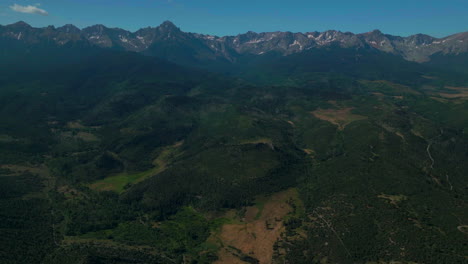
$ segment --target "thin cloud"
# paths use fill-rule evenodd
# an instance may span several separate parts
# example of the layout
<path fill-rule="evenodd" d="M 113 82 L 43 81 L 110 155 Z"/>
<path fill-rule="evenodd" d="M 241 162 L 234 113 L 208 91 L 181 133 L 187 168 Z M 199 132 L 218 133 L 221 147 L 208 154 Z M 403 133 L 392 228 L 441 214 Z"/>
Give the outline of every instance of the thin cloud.
<path fill-rule="evenodd" d="M 16 12 L 32 14 L 36 14 L 40 15 L 45 16 L 49 15 L 47 11 L 43 9 L 41 9 L 36 6 L 30 5 L 24 6 L 16 4 L 13 5 L 9 8 Z"/>

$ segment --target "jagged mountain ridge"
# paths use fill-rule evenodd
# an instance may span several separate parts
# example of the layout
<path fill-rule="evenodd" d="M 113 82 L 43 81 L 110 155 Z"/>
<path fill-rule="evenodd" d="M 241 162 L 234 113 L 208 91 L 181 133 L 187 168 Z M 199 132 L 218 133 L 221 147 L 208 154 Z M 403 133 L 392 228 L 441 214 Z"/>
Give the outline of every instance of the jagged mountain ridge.
<path fill-rule="evenodd" d="M 335 45 L 346 48 L 366 48 L 375 49 L 400 56 L 409 61 L 427 62 L 433 54 L 444 54 L 455 55 L 468 52 L 468 32 L 459 33 L 442 38 L 437 38 L 422 34 L 418 34 L 406 37 L 402 37 L 385 34 L 378 30 L 365 33 L 357 34 L 332 30 L 321 32 L 294 33 L 290 32 L 267 32 L 261 33 L 249 32 L 235 36 L 225 36 L 221 37 L 194 33 L 183 32 L 170 21 L 166 21 L 159 26 L 143 28 L 135 32 L 131 32 L 120 28 L 109 28 L 102 25 L 94 25 L 81 30 L 73 25 L 67 25 L 56 28 L 52 26 L 41 28 L 35 28 L 23 22 L 0 27 L 0 37 L 33 43 L 44 42 L 53 43 L 60 45 L 76 42 L 83 42 L 105 48 L 112 48 L 143 53 L 147 55 L 154 55 L 174 60 L 171 53 L 182 51 L 191 55 L 194 60 L 200 58 L 211 60 L 219 59 L 234 62 L 239 55 L 260 55 L 270 52 L 277 52 L 283 55 L 288 55 L 312 49 Z M 180 48 L 174 50 L 174 46 Z"/>

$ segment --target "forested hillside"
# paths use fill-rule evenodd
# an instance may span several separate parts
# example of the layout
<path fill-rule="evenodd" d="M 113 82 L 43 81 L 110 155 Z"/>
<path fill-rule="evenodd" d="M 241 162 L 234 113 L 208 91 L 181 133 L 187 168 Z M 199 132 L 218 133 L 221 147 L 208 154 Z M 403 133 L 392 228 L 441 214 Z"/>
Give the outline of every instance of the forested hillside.
<path fill-rule="evenodd" d="M 229 76 L 177 65 L 165 60 L 120 50 L 99 48 L 82 42 L 66 45 L 42 43 L 27 46 L 3 38 L 0 42 L 0 135 L 0 263 L 465 263 L 467 259 L 468 209 L 467 205 L 468 139 L 468 77 L 465 71 L 441 66 L 437 61 L 453 64 L 454 58 L 446 57 L 434 58 L 433 63 L 419 64 L 376 50 L 331 47 L 287 56 L 271 53 L 261 57 L 243 57 L 240 63 L 229 68 Z"/>

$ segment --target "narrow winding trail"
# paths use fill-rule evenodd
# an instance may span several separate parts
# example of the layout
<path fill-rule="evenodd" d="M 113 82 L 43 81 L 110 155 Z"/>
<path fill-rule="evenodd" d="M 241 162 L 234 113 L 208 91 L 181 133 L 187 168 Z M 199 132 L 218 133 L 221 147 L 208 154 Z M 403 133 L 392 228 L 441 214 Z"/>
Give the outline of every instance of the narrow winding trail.
<path fill-rule="evenodd" d="M 443 135 L 443 130 L 444 129 L 440 128 L 440 134 L 437 136 L 429 140 L 428 145 L 426 149 L 428 155 L 430 160 L 431 160 L 431 164 L 430 166 L 431 170 L 435 169 L 433 168 L 435 161 L 431 154 L 430 150 L 431 146 L 435 140 Z"/>
<path fill-rule="evenodd" d="M 435 161 L 432 155 L 431 154 L 430 149 L 434 141 L 435 140 L 443 135 L 443 130 L 444 129 L 440 128 L 440 134 L 437 136 L 429 140 L 426 150 L 426 151 L 431 162 L 430 167 L 431 170 L 435 169 L 434 168 Z M 452 191 L 453 190 L 453 186 L 450 181 L 449 176 L 450 175 L 446 174 L 446 178 L 447 182 L 450 186 L 450 190 Z M 437 181 L 439 184 L 439 185 L 441 184 Z M 429 170 L 428 175 L 430 172 Z"/>
<path fill-rule="evenodd" d="M 433 169 L 433 166 L 435 162 L 430 152 L 430 148 L 432 144 L 432 142 L 429 142 L 426 150 L 431 161 L 431 163 L 430 168 Z"/>
<path fill-rule="evenodd" d="M 450 190 L 452 191 L 453 189 L 453 185 L 451 183 L 449 179 L 449 175 L 447 173 L 446 176 L 447 182 L 448 182 L 450 186 Z"/>
<path fill-rule="evenodd" d="M 350 251 L 348 249 L 341 238 L 336 231 L 329 222 L 324 219 L 322 215 L 318 214 L 315 210 L 313 212 L 321 219 L 334 234 L 346 251 L 348 255 L 349 256 L 351 257 Z"/>

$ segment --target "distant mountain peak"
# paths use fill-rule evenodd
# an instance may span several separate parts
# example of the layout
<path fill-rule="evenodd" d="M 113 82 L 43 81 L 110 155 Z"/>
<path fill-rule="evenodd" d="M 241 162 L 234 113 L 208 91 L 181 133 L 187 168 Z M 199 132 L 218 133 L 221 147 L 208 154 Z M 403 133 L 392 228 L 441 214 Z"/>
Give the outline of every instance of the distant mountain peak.
<path fill-rule="evenodd" d="M 71 24 L 67 24 L 61 27 L 57 28 L 57 30 L 68 33 L 79 33 L 81 30 L 77 27 Z"/>
<path fill-rule="evenodd" d="M 174 30 L 179 31 L 181 30 L 172 22 L 168 20 L 164 21 L 158 28 L 159 28 L 167 30 L 172 30 L 170 31 Z"/>
<path fill-rule="evenodd" d="M 31 25 L 30 25 L 27 23 L 23 21 L 18 21 L 18 22 L 8 25 L 9 27 L 22 28 L 32 28 Z"/>
<path fill-rule="evenodd" d="M 374 36 L 382 36 L 384 35 L 379 29 L 375 29 L 373 30 L 368 32 L 363 34 L 363 35 Z"/>
<path fill-rule="evenodd" d="M 171 21 L 165 21 L 158 26 L 143 28 L 135 32 L 131 32 L 118 28 L 109 28 L 101 24 L 91 26 L 81 30 L 73 25 L 68 24 L 58 28 L 33 28 L 25 22 L 21 21 L 2 28 L 0 36 L 32 43 L 36 43 L 47 37 L 47 41 L 53 40 L 60 45 L 76 41 L 86 41 L 93 45 L 108 48 L 118 48 L 124 50 L 139 52 L 156 56 L 161 53 L 168 57 L 162 50 L 175 43 L 180 46 L 177 51 L 183 50 L 187 52 L 188 56 L 234 61 L 237 56 L 244 54 L 259 55 L 274 51 L 285 56 L 312 49 L 318 49 L 323 47 L 336 46 L 347 48 L 369 48 L 401 56 L 407 60 L 419 62 L 429 61 L 432 55 L 441 52 L 445 54 L 456 54 L 468 52 L 468 32 L 456 34 L 443 38 L 436 38 L 422 34 L 418 34 L 407 37 L 402 37 L 385 34 L 377 29 L 369 32 L 358 34 L 333 30 L 321 32 L 267 32 L 259 33 L 251 31 L 233 36 L 220 37 L 184 32 Z M 179 58 L 181 54 L 173 54 L 173 56 Z"/>
<path fill-rule="evenodd" d="M 88 29 L 95 29 L 100 30 L 107 29 L 107 27 L 102 24 L 95 24 L 97 25 L 93 25 L 87 28 Z"/>
<path fill-rule="evenodd" d="M 435 39 L 435 38 L 428 35 L 422 34 L 414 34 L 416 35 L 409 36 L 408 39 L 413 42 L 417 45 L 428 44 L 432 43 Z"/>

